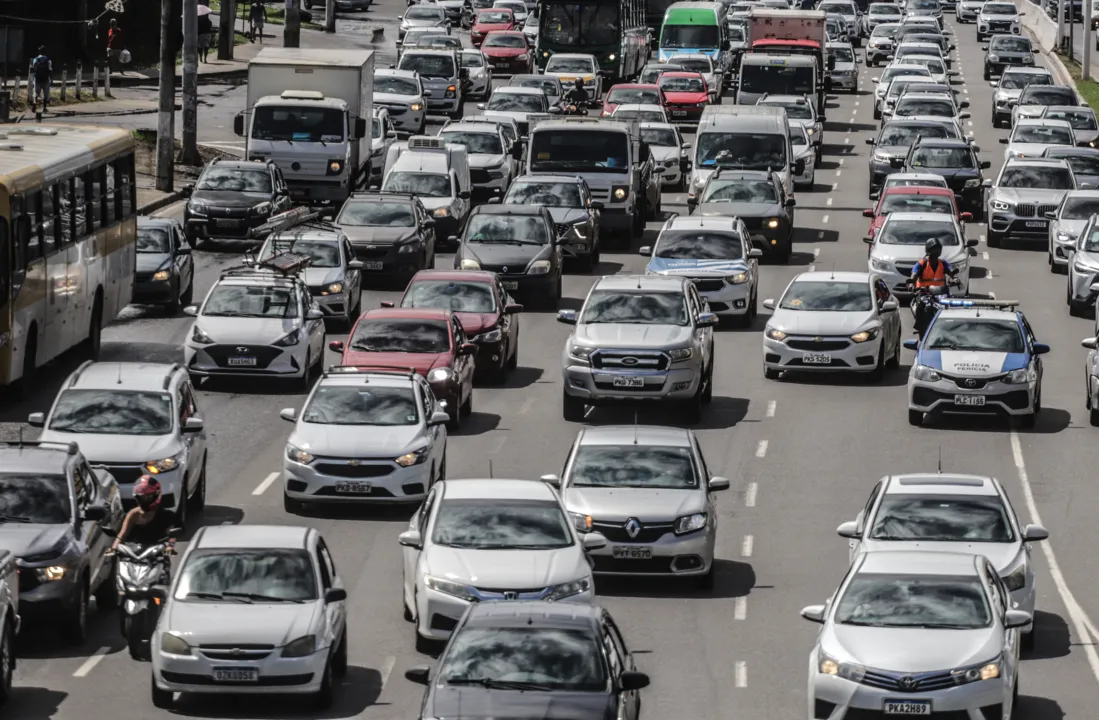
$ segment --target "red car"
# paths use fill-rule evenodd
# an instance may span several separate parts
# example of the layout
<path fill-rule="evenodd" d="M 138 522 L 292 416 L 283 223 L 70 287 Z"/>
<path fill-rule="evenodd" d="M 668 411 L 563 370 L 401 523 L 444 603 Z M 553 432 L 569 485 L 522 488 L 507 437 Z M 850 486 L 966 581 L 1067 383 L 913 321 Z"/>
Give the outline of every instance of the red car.
<path fill-rule="evenodd" d="M 669 117 L 673 123 L 698 123 L 704 109 L 709 103 L 709 91 L 706 81 L 699 72 L 664 72 L 658 79 L 658 84 L 666 97 Z"/>
<path fill-rule="evenodd" d="M 474 47 L 479 47 L 488 33 L 495 31 L 511 31 L 516 29 L 513 11 L 507 8 L 490 8 L 478 11 L 470 32 L 471 42 Z"/>
<path fill-rule="evenodd" d="M 532 65 L 532 50 L 523 32 L 519 31 L 493 31 L 486 35 L 480 47 L 494 71 L 500 73 L 523 74 L 530 73 Z"/>
<path fill-rule="evenodd" d="M 603 117 L 611 116 L 618 106 L 630 104 L 655 104 L 667 107 L 667 97 L 657 84 L 620 84 L 615 86 L 605 95 L 602 113 Z"/>
<path fill-rule="evenodd" d="M 458 318 L 449 310 L 433 308 L 372 309 L 359 317 L 346 342 L 331 341 L 328 348 L 342 353 L 341 364 L 360 367 L 412 369 L 426 378 L 438 400 L 446 402 L 446 410 L 450 417 L 449 428 L 457 430 L 463 417 L 472 413 L 473 379 L 477 346 L 469 341 Z"/>
<path fill-rule="evenodd" d="M 478 348 L 476 368 L 479 373 L 489 374 L 495 379 L 502 380 L 517 367 L 519 347 L 519 319 L 515 316 L 523 310 L 523 306 L 513 302 L 500 283 L 495 273 L 483 271 L 435 270 L 421 270 L 413 276 L 399 304 L 400 308 L 447 308 L 456 314 L 466 334 Z M 382 302 L 381 306 L 388 309 L 394 306 L 393 302 Z"/>
<path fill-rule="evenodd" d="M 871 238 L 884 223 L 887 215 L 893 212 L 922 212 L 952 214 L 961 222 L 970 222 L 974 219 L 970 212 L 959 212 L 955 194 L 952 189 L 927 186 L 897 186 L 886 189 L 879 199 L 876 208 L 863 210 L 863 216 L 872 219 L 868 234 Z"/>

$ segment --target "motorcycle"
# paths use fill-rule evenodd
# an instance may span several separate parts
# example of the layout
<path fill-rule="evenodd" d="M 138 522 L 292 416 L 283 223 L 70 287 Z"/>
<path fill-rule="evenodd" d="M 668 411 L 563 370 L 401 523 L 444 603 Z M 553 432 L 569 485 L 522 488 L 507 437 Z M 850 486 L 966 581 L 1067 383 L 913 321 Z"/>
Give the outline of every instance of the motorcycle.
<path fill-rule="evenodd" d="M 914 292 L 910 305 L 914 320 L 915 330 L 921 341 L 940 306 L 938 299 L 948 295 L 950 287 L 961 287 L 961 281 L 954 279 L 950 279 L 945 287 L 914 288 L 914 283 L 910 280 L 907 284 Z"/>
<path fill-rule="evenodd" d="M 588 116 L 588 110 L 577 104 L 567 104 L 562 107 L 561 115 L 572 116 Z"/>
<path fill-rule="evenodd" d="M 130 543 L 120 545 L 114 553 L 118 560 L 117 579 L 117 589 L 122 599 L 121 622 L 121 632 L 127 643 L 130 656 L 136 660 L 150 659 L 149 641 L 159 618 L 161 599 L 153 594 L 152 587 L 171 585 L 171 556 L 175 555 L 173 535 L 181 530 L 173 527 L 169 532 L 169 536 L 154 545 L 146 547 Z"/>

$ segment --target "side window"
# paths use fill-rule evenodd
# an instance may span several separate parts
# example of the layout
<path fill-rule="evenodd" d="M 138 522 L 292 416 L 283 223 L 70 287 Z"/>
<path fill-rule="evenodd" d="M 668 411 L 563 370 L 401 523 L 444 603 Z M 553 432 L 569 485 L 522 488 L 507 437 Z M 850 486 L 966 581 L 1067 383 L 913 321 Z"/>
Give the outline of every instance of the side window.
<path fill-rule="evenodd" d="M 694 448 L 700 463 L 701 481 L 703 484 L 707 483 L 711 475 L 707 465 L 700 445 L 695 437 L 693 441 Z"/>
<path fill-rule="evenodd" d="M 1001 617 L 1007 612 L 1007 607 L 1002 588 L 999 581 L 999 578 L 994 569 L 987 561 L 985 564 L 985 571 L 988 577 L 989 586 L 991 591 L 995 605 L 994 609 Z"/>
<path fill-rule="evenodd" d="M 73 242 L 73 234 L 75 210 L 73 179 L 69 179 L 58 183 L 59 199 L 59 205 L 58 220 L 60 236 L 59 246 L 66 247 Z"/>
<path fill-rule="evenodd" d="M 875 503 L 882 488 L 882 484 L 880 480 L 874 487 L 864 508 L 859 517 L 856 530 L 860 533 L 864 531 L 868 519 Z"/>
<path fill-rule="evenodd" d="M 76 497 L 78 505 L 81 510 L 94 503 L 96 495 L 95 486 L 95 480 L 87 466 L 82 464 L 74 467 L 72 475 L 73 479 L 74 493 Z"/>
<path fill-rule="evenodd" d="M 425 421 L 429 420 L 434 410 L 434 404 L 432 396 L 428 393 L 430 389 L 421 384 L 417 386 L 420 388 L 421 403 Z"/>
<path fill-rule="evenodd" d="M 134 215 L 136 204 L 136 190 L 134 172 L 134 156 L 128 156 L 115 161 L 115 167 L 117 183 L 118 201 L 118 210 L 120 218 L 126 218 Z"/>
<path fill-rule="evenodd" d="M 187 417 L 192 417 L 198 414 L 197 404 L 193 392 L 191 385 L 188 383 L 181 384 L 181 392 L 182 400 Z"/>
<path fill-rule="evenodd" d="M 601 631 L 601 638 L 607 660 L 611 670 L 611 677 L 618 678 L 623 671 L 624 659 L 614 642 L 606 625 L 604 625 Z"/>
<path fill-rule="evenodd" d="M 113 164 L 109 163 L 104 168 L 104 202 L 105 222 L 108 226 L 114 223 L 119 219 L 119 211 L 118 207 L 119 195 L 117 189 L 117 173 Z"/>
<path fill-rule="evenodd" d="M 629 654 L 621 634 L 617 626 L 612 619 L 608 616 L 605 621 L 605 625 L 606 631 L 622 662 L 623 670 L 628 670 Z"/>
<path fill-rule="evenodd" d="M 432 488 L 420 509 L 419 524 L 419 529 L 422 534 L 426 533 L 428 524 L 436 498 L 436 492 Z"/>
<path fill-rule="evenodd" d="M 459 321 L 455 318 L 452 317 L 452 324 L 454 339 L 454 345 L 457 347 L 466 342 L 465 336 Z"/>
<path fill-rule="evenodd" d="M 314 560 L 317 564 L 318 569 L 321 576 L 322 587 L 322 591 L 325 591 L 332 587 L 332 575 L 323 557 L 322 549 L 322 545 L 319 540 Z"/>
<path fill-rule="evenodd" d="M 1032 344 L 1037 341 L 1034 333 L 1028 321 L 1024 318 L 1022 318 L 1022 323 L 1028 342 Z"/>
<path fill-rule="evenodd" d="M 59 217 L 59 210 L 60 206 L 58 197 L 59 185 L 52 185 L 43 190 L 41 198 L 41 221 L 39 234 L 42 239 L 42 250 L 43 256 L 48 256 L 56 250 L 61 241 Z"/>
<path fill-rule="evenodd" d="M 82 238 L 94 230 L 93 216 L 90 211 L 92 206 L 91 201 L 92 190 L 89 175 L 85 174 L 72 179 L 73 218 L 74 222 L 73 235 L 74 241 Z"/>
<path fill-rule="evenodd" d="M 92 232 L 101 229 L 105 226 L 105 214 L 106 195 L 104 191 L 105 179 L 105 168 L 101 166 L 92 170 L 85 175 L 85 179 L 88 205 L 88 231 Z"/>
<path fill-rule="evenodd" d="M 322 561 L 322 566 L 327 572 L 333 583 L 338 577 L 334 562 L 331 556 L 326 544 L 323 540 L 318 540 L 318 548 L 319 554 Z"/>

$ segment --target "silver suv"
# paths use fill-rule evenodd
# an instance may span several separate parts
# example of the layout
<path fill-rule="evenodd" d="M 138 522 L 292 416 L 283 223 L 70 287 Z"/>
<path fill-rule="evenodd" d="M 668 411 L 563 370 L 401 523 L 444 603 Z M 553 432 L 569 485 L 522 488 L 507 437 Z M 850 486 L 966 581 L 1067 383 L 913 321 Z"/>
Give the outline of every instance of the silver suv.
<path fill-rule="evenodd" d="M 1011 121 L 1013 109 L 1017 104 L 1022 91 L 1029 85 L 1054 85 L 1053 77 L 1048 69 L 1041 67 L 1007 67 L 999 79 L 990 81 L 990 85 L 994 88 L 992 114 L 992 125 L 996 128 Z"/>
<path fill-rule="evenodd" d="M 563 418 L 568 421 L 583 421 L 587 405 L 619 405 L 637 401 L 675 403 L 682 407 L 686 423 L 698 423 L 703 405 L 712 399 L 713 326 L 719 321 L 688 278 L 636 275 L 632 276 L 605 276 L 596 281 L 580 311 L 560 310 L 557 321 L 576 327 L 566 341 L 562 356 L 563 388 Z"/>
<path fill-rule="evenodd" d="M 987 243 L 990 248 L 999 248 L 1006 237 L 1016 236 L 1047 239 L 1050 220 L 1045 213 L 1055 212 L 1068 191 L 1077 189 L 1077 181 L 1067 161 L 1063 159 L 1029 158 L 1011 158 L 1005 163 L 995 181 L 985 180 L 987 204 L 986 217 L 988 222 Z"/>

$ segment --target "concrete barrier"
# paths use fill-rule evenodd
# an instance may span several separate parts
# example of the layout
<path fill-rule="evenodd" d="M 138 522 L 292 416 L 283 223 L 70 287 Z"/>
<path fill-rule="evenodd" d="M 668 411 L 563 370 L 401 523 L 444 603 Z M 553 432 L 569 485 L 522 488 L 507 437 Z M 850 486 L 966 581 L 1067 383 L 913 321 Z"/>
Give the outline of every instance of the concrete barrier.
<path fill-rule="evenodd" d="M 1074 86 L 1073 79 L 1059 57 L 1055 54 L 1057 35 L 1057 23 L 1051 20 L 1042 4 L 1035 3 L 1028 0 L 1017 0 L 1017 5 L 1021 11 L 1022 19 L 1021 24 L 1023 28 L 1037 45 L 1047 60 L 1047 64 L 1059 83 L 1070 86 Z"/>

